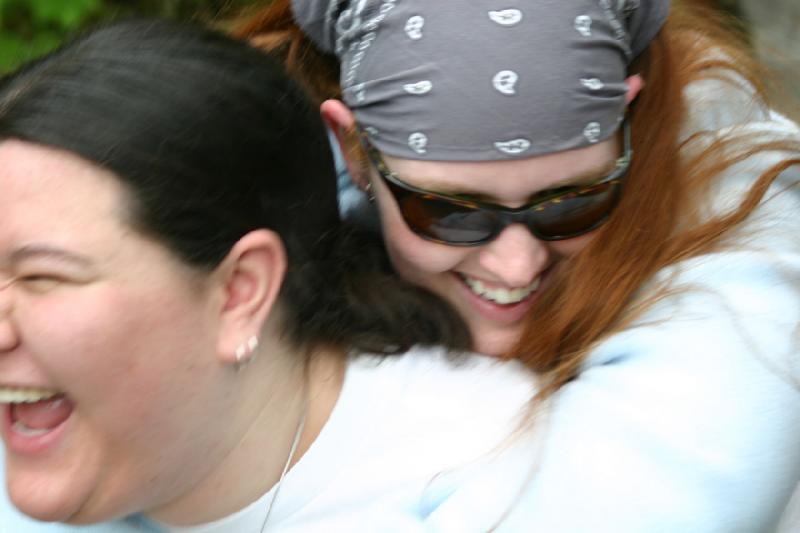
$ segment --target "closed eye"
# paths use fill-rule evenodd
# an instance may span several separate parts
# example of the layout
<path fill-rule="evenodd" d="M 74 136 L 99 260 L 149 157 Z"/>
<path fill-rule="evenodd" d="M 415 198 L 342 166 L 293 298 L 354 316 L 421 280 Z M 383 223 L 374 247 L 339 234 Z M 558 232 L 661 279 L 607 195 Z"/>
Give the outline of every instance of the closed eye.
<path fill-rule="evenodd" d="M 15 284 L 20 285 L 24 288 L 32 290 L 34 292 L 44 292 L 52 289 L 59 285 L 68 282 L 65 278 L 61 276 L 52 274 L 38 274 L 27 274 L 16 277 L 13 281 Z"/>

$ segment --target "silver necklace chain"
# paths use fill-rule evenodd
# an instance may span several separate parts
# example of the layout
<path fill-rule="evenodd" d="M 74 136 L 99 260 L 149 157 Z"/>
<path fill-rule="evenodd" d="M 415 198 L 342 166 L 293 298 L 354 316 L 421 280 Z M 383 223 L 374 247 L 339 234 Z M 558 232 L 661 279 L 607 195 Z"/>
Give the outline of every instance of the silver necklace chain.
<path fill-rule="evenodd" d="M 264 533 L 270 516 L 275 503 L 278 497 L 282 484 L 291 464 L 300 441 L 300 438 L 303 432 L 305 424 L 308 404 L 307 394 L 304 399 L 302 414 L 298 423 L 290 450 L 281 474 L 278 481 L 275 486 L 275 490 L 267 508 L 267 512 L 259 532 Z"/>

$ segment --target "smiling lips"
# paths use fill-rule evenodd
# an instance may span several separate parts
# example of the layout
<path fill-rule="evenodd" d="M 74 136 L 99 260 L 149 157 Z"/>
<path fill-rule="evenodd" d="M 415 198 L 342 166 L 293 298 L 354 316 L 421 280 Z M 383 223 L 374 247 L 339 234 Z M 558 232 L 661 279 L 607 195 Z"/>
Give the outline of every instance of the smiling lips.
<path fill-rule="evenodd" d="M 14 432 L 23 437 L 39 437 L 48 433 L 62 424 L 71 416 L 73 408 L 72 403 L 60 392 L 49 389 L 29 387 L 0 387 L 0 403 L 9 404 L 11 428 Z"/>
<path fill-rule="evenodd" d="M 486 300 L 503 305 L 515 304 L 524 300 L 532 293 L 538 289 L 541 280 L 541 276 L 537 276 L 531 283 L 525 286 L 511 289 L 499 287 L 495 288 L 490 288 L 482 281 L 462 275 L 461 277 L 473 293 Z"/>
<path fill-rule="evenodd" d="M 60 394 L 58 391 L 43 388 L 33 387 L 0 387 L 0 403 L 31 403 L 49 399 Z"/>

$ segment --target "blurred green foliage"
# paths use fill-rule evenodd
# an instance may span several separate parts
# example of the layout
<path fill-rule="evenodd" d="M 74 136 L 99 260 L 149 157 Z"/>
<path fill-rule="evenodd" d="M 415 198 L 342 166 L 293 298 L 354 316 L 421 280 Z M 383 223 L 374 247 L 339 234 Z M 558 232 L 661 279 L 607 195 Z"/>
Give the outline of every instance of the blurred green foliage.
<path fill-rule="evenodd" d="M 122 17 L 137 16 L 156 16 L 174 18 L 186 18 L 213 21 L 232 16 L 249 5 L 263 3 L 265 0 L 143 0 L 139 1 L 123 0 L 0 0 L 0 71 L 7 71 L 26 61 L 51 50 L 68 37 L 85 28 L 102 21 Z"/>

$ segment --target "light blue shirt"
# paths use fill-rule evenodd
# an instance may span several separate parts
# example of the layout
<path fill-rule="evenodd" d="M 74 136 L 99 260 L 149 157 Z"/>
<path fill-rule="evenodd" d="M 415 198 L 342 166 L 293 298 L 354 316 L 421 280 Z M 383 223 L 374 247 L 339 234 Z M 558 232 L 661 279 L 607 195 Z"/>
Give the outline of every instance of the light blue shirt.
<path fill-rule="evenodd" d="M 465 483 L 428 517 L 429 531 L 466 533 L 493 530 L 501 532 L 616 533 L 774 533 L 800 478 L 800 166 L 785 171 L 747 223 L 728 236 L 728 249 L 694 258 L 662 271 L 656 281 L 671 281 L 669 293 L 629 327 L 602 340 L 590 354 L 577 377 L 557 392 L 545 416 L 535 422 L 533 435 Z M 708 129 L 721 135 L 760 134 L 772 139 L 788 136 L 800 142 L 798 127 L 778 115 L 761 110 L 752 98 L 717 80 L 690 87 L 694 112 L 686 130 Z M 712 214 L 734 207 L 760 174 L 794 154 L 767 152 L 738 163 L 727 172 L 706 212 Z M 783 522 L 781 531 L 799 531 L 800 525 Z M 654 283 L 642 288 L 640 296 L 653 295 Z M 718 98 L 735 104 L 719 106 Z"/>

